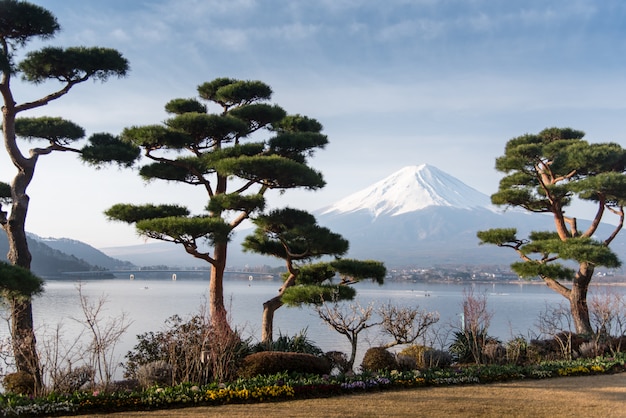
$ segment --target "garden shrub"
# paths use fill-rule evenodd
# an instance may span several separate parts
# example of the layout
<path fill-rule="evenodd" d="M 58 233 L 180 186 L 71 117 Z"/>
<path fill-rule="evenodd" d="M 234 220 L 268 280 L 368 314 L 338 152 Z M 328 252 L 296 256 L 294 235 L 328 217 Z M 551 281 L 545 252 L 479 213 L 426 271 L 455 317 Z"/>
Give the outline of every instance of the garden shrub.
<path fill-rule="evenodd" d="M 175 384 L 192 381 L 199 384 L 206 384 L 213 380 L 226 381 L 232 379 L 242 358 L 250 352 L 247 342 L 242 340 L 237 332 L 229 329 L 219 330 L 213 329 L 210 323 L 210 319 L 202 315 L 195 315 L 185 321 L 178 314 L 166 319 L 166 329 L 158 332 L 147 332 L 137 336 L 139 342 L 125 356 L 128 361 L 124 364 L 125 370 L 124 377 L 128 379 L 138 379 L 138 370 L 141 366 L 156 361 L 163 360 L 172 366 L 173 373 L 172 382 Z"/>
<path fill-rule="evenodd" d="M 137 371 L 137 379 L 141 387 L 146 388 L 156 385 L 163 386 L 168 386 L 172 385 L 172 381 L 173 373 L 172 366 L 163 360 L 157 360 L 140 366 Z"/>
<path fill-rule="evenodd" d="M 418 369 L 419 367 L 415 357 L 407 355 L 400 353 L 396 353 L 395 358 L 398 369 L 404 371 L 409 371 Z"/>
<path fill-rule="evenodd" d="M 524 337 L 518 336 L 507 342 L 505 347 L 506 353 L 506 359 L 507 363 L 512 364 L 521 365 L 526 363 L 528 359 L 528 343 Z"/>
<path fill-rule="evenodd" d="M 445 351 L 437 349 L 428 349 L 424 351 L 423 356 L 424 368 L 442 368 L 449 367 L 453 362 L 453 358 L 451 354 Z"/>
<path fill-rule="evenodd" d="M 266 351 L 252 354 L 244 358 L 241 366 L 239 370 L 239 376 L 243 378 L 248 378 L 260 375 L 269 375 L 284 372 L 290 372 L 321 375 L 330 374 L 331 365 L 328 359 L 324 357 L 318 357 L 311 354 Z"/>
<path fill-rule="evenodd" d="M 456 362 L 463 363 L 473 363 L 480 364 L 482 361 L 484 347 L 489 343 L 495 343 L 500 344 L 500 341 L 492 337 L 488 336 L 485 330 L 479 330 L 477 333 L 467 329 L 464 331 L 458 331 L 454 333 L 454 339 L 449 348 L 449 350 Z"/>
<path fill-rule="evenodd" d="M 581 358 L 595 358 L 595 357 L 610 353 L 610 349 L 608 344 L 604 341 L 588 341 L 580 344 L 578 351 Z"/>
<path fill-rule="evenodd" d="M 446 367 L 452 364 L 452 358 L 451 354 L 445 351 L 435 349 L 425 346 L 415 344 L 406 347 L 396 355 L 396 359 L 401 370 L 419 369 L 440 368 Z"/>
<path fill-rule="evenodd" d="M 27 395 L 33 395 L 35 388 L 35 380 L 33 376 L 29 373 L 21 371 L 22 372 L 17 372 L 8 374 L 4 377 L 3 381 L 3 385 L 6 391 L 10 393 L 16 394 Z"/>
<path fill-rule="evenodd" d="M 396 354 L 396 360 L 400 369 L 405 370 L 425 369 L 424 355 L 424 352 L 430 348 L 420 345 L 413 344 L 406 347 Z"/>
<path fill-rule="evenodd" d="M 350 371 L 351 370 L 348 358 L 346 354 L 342 352 L 338 351 L 328 351 L 324 355 L 330 363 L 331 372 L 335 371 L 335 370 L 342 374 Z"/>
<path fill-rule="evenodd" d="M 269 343 L 259 343 L 252 348 L 253 352 L 271 351 L 301 353 L 311 354 L 319 357 L 325 354 L 323 350 L 316 345 L 307 335 L 307 329 L 304 329 L 298 334 L 291 336 L 280 334 L 278 338 L 268 344 Z"/>
<path fill-rule="evenodd" d="M 128 393 L 140 390 L 141 388 L 138 380 L 134 379 L 126 379 L 124 380 L 118 380 L 114 381 L 109 384 L 109 391 L 113 393 L 114 392 L 123 392 Z"/>
<path fill-rule="evenodd" d="M 371 371 L 373 372 L 383 370 L 393 370 L 398 369 L 398 365 L 394 355 L 383 347 L 372 347 L 367 350 L 362 361 L 361 368 L 364 371 Z"/>
<path fill-rule="evenodd" d="M 487 364 L 502 364 L 506 363 L 506 350 L 502 344 L 499 341 L 491 340 L 486 342 L 482 348 L 482 354 L 483 362 Z"/>
<path fill-rule="evenodd" d="M 561 332 L 546 339 L 532 339 L 530 345 L 535 352 L 536 356 L 544 360 L 554 360 L 567 359 L 578 356 L 581 344 L 590 340 L 587 337 L 569 332 Z"/>
<path fill-rule="evenodd" d="M 157 332 L 147 332 L 137 336 L 139 341 L 133 350 L 126 354 L 124 378 L 139 379 L 138 372 L 140 367 L 157 361 L 162 360 L 172 365 L 175 372 L 172 380 L 176 383 L 181 383 L 185 381 L 192 381 L 203 383 L 205 368 L 200 362 L 203 343 L 210 332 L 208 320 L 200 315 L 195 315 L 186 321 L 178 315 L 174 315 L 166 320 L 166 330 Z"/>
<path fill-rule="evenodd" d="M 86 365 L 84 365 L 73 369 L 62 372 L 60 376 L 55 383 L 54 391 L 70 394 L 84 386 L 87 382 L 92 382 L 95 374 L 93 367 Z"/>
<path fill-rule="evenodd" d="M 471 343 L 472 337 L 465 332 L 454 332 L 454 339 L 449 348 L 450 351 L 453 356 L 454 360 L 459 363 L 470 363 L 475 361 L 474 355 L 472 350 Z"/>

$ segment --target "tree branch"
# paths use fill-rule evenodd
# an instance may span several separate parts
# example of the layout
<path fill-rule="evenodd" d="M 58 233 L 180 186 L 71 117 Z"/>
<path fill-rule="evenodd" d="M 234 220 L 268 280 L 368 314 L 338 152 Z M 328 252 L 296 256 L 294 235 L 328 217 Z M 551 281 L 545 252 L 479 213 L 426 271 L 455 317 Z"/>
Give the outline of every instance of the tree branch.
<path fill-rule="evenodd" d="M 625 217 L 624 213 L 623 206 L 620 206 L 617 210 L 613 208 L 609 207 L 608 208 L 611 212 L 619 216 L 619 220 L 618 224 L 612 233 L 603 243 L 607 246 L 610 244 L 619 233 L 621 231 L 624 224 L 624 217 Z"/>
<path fill-rule="evenodd" d="M 47 105 L 50 102 L 59 98 L 68 93 L 71 88 L 76 84 L 86 80 L 88 78 L 84 78 L 74 81 L 67 81 L 67 84 L 63 88 L 40 99 L 30 102 L 28 102 L 15 106 L 15 110 L 16 114 L 20 112 Z"/>

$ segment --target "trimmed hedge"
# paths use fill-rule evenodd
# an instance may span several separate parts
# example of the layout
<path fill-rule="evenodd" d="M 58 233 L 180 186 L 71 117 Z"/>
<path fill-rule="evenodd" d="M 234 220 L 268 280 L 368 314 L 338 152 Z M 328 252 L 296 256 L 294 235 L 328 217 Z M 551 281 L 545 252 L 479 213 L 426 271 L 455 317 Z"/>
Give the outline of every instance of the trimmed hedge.
<path fill-rule="evenodd" d="M 270 375 L 285 372 L 292 372 L 322 375 L 331 373 L 331 365 L 327 358 L 319 357 L 310 354 L 286 352 L 267 351 L 252 354 L 244 358 L 241 366 L 239 370 L 239 376 L 243 378 L 248 378 L 260 375 Z"/>

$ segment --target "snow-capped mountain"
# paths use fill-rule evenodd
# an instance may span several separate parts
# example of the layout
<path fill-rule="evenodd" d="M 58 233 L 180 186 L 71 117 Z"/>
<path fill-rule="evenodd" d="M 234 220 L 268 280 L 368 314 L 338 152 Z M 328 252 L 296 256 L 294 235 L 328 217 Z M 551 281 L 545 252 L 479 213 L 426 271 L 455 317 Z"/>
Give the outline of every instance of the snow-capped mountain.
<path fill-rule="evenodd" d="M 488 196 L 467 185 L 460 180 L 430 165 L 423 164 L 403 168 L 380 181 L 329 206 L 314 212 L 320 224 L 343 235 L 351 243 L 348 257 L 377 259 L 392 265 L 476 264 L 508 264 L 516 259 L 514 252 L 490 246 L 480 246 L 476 231 L 499 227 L 517 227 L 521 234 L 534 230 L 542 230 L 550 227 L 550 219 L 542 216 L 532 216 L 519 211 L 502 211 L 491 204 Z"/>
<path fill-rule="evenodd" d="M 332 205 L 319 211 L 321 215 L 349 213 L 366 210 L 375 218 L 382 215 L 395 216 L 412 212 L 434 206 L 468 209 L 481 208 L 495 211 L 488 196 L 474 189 L 452 176 L 431 165 L 424 164 L 417 166 L 408 166 L 394 173 L 380 181 L 339 201 Z"/>

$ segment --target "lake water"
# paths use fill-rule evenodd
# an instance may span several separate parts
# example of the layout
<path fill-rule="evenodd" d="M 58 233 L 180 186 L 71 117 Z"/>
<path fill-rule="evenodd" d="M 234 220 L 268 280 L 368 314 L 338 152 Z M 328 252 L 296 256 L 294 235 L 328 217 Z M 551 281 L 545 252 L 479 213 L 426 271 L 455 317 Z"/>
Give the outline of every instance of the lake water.
<path fill-rule="evenodd" d="M 537 332 L 535 324 L 540 313 L 545 310 L 547 304 L 565 303 L 565 299 L 541 284 L 466 284 L 389 282 L 382 286 L 370 283 L 356 283 L 357 301 L 363 306 L 372 303 L 378 306 L 389 303 L 400 306 L 418 307 L 423 310 L 439 312 L 441 318 L 438 325 L 449 329 L 460 325 L 464 292 L 471 288 L 475 295 L 486 295 L 488 310 L 494 313 L 488 333 L 505 341 L 515 336 L 534 336 Z M 82 291 L 93 303 L 103 296 L 107 298 L 101 317 L 117 317 L 124 311 L 133 322 L 115 352 L 121 357 L 137 343 L 136 335 L 148 331 L 162 331 L 166 319 L 175 314 L 185 317 L 198 313 L 201 305 L 206 301 L 208 280 L 144 280 L 115 279 L 86 281 L 82 282 Z M 75 319 L 82 319 L 76 281 L 47 281 L 44 294 L 32 301 L 39 342 L 58 324 L 62 324 L 66 339 L 76 335 L 82 327 Z M 262 303 L 276 295 L 280 283 L 276 281 L 249 280 L 226 280 L 224 284 L 226 304 L 234 326 L 257 341 L 261 335 Z M 274 333 L 292 336 L 306 328 L 308 337 L 325 351 L 334 350 L 349 352 L 349 344 L 346 338 L 326 326 L 311 308 L 291 308 L 283 306 L 275 314 Z M 364 351 L 369 347 L 388 342 L 375 327 L 359 335 L 359 354 L 355 365 L 359 365 Z M 626 288 L 619 286 L 592 286 L 591 295 L 608 290 L 626 293 Z M 6 324 L 2 324 L 1 334 L 7 335 Z"/>

